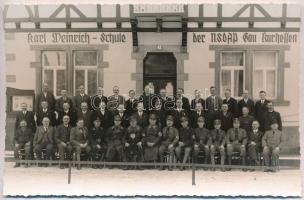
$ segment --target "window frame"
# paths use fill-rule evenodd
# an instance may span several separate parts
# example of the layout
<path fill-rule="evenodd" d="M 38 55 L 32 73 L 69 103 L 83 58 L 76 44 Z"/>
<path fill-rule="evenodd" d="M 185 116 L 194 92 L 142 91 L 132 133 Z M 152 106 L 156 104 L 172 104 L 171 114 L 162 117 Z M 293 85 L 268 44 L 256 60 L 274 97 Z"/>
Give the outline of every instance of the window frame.
<path fill-rule="evenodd" d="M 243 50 L 221 50 L 220 53 L 220 67 L 219 82 L 220 96 L 224 96 L 224 93 L 222 94 L 221 95 L 222 91 L 222 70 L 226 70 L 232 72 L 230 73 L 231 83 L 231 89 L 230 87 L 231 93 L 231 97 L 235 98 L 236 99 L 240 99 L 243 97 L 241 96 L 235 96 L 234 91 L 234 81 L 235 83 L 234 76 L 234 72 L 237 70 L 243 70 L 243 91 L 245 90 L 246 72 L 244 71 L 249 69 L 246 69 L 246 52 Z M 241 66 L 223 66 L 222 63 L 223 65 L 222 59 L 223 61 L 223 53 L 226 53 L 224 52 L 234 53 L 232 52 L 242 53 L 243 57 L 243 65 Z"/>

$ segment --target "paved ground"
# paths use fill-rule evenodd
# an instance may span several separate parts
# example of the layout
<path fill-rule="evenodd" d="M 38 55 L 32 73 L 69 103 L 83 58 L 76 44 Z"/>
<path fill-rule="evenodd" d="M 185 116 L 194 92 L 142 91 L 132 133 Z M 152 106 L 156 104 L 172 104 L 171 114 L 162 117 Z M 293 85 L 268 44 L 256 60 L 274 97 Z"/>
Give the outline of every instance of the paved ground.
<path fill-rule="evenodd" d="M 13 163 L 5 163 L 4 176 L 4 195 L 84 195 L 88 196 L 101 195 L 119 195 L 123 196 L 142 195 L 181 195 L 186 196 L 190 195 L 207 196 L 213 196 L 222 195 L 226 196 L 243 195 L 258 196 L 256 195 L 273 196 L 301 196 L 301 181 L 300 170 L 282 170 L 276 173 L 267 173 L 259 171 L 255 172 L 244 172 L 237 170 L 226 172 L 222 172 L 218 171 L 214 172 L 200 170 L 196 172 L 196 185 L 192 187 L 191 170 L 183 171 L 161 171 L 155 170 L 133 171 L 125 171 L 117 169 L 96 169 L 84 168 L 79 171 L 73 168 L 71 184 L 67 184 L 68 173 L 67 169 L 62 170 L 55 166 L 44 168 L 34 167 L 26 168 L 22 167 L 18 168 L 13 168 Z"/>

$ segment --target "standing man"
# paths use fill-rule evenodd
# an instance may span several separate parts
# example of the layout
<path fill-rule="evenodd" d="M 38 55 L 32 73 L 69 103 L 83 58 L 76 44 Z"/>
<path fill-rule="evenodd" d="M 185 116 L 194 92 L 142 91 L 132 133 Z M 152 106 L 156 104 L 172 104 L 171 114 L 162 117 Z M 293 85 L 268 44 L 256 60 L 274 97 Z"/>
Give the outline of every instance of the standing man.
<path fill-rule="evenodd" d="M 178 99 L 176 102 L 176 107 L 172 112 L 172 114 L 175 120 L 174 125 L 177 129 L 181 128 L 182 127 L 181 124 L 181 120 L 179 120 L 183 117 L 188 117 L 188 113 L 187 111 L 183 109 L 183 103 L 181 99 Z"/>
<path fill-rule="evenodd" d="M 99 109 L 94 111 L 92 118 L 93 121 L 98 118 L 100 119 L 102 126 L 105 130 L 106 130 L 113 125 L 113 116 L 111 112 L 107 109 L 106 108 L 106 103 L 102 101 L 101 101 Z"/>
<path fill-rule="evenodd" d="M 76 126 L 77 117 L 75 111 L 71 109 L 69 103 L 65 102 L 67 103 L 63 103 L 63 110 L 61 112 L 60 111 L 58 116 L 57 123 L 58 125 L 62 123 L 63 121 L 63 117 L 67 115 L 68 117 L 69 115 L 69 123 L 72 127 Z"/>
<path fill-rule="evenodd" d="M 122 104 L 125 105 L 125 98 L 123 96 L 119 95 L 119 88 L 118 86 L 114 86 L 113 89 L 113 95 L 108 97 L 107 108 L 110 110 L 108 111 L 112 111 L 112 112 L 117 109 L 118 105 Z"/>
<path fill-rule="evenodd" d="M 217 113 L 220 111 L 222 105 L 222 101 L 221 97 L 217 96 L 216 93 L 216 88 L 213 86 L 211 86 L 210 89 L 210 95 L 206 100 L 206 106 L 208 115 L 207 120 L 208 118 L 208 122 L 207 123 L 209 127 L 207 128 L 212 129 L 213 129 L 213 123 L 216 118 Z"/>
<path fill-rule="evenodd" d="M 190 106 L 189 99 L 183 96 L 184 94 L 184 89 L 182 88 L 178 88 L 177 91 L 176 98 L 175 102 L 177 102 L 177 100 L 181 100 L 182 102 L 182 106 L 183 110 L 185 110 L 188 114 L 190 111 Z"/>
<path fill-rule="evenodd" d="M 86 153 L 86 158 L 90 157 L 91 149 L 89 142 L 89 135 L 88 131 L 86 127 L 84 127 L 84 123 L 83 119 L 78 119 L 77 124 L 77 126 L 71 129 L 70 140 L 71 143 L 76 154 L 76 159 L 77 161 L 81 161 L 81 153 L 84 152 Z M 80 170 L 81 168 L 80 162 L 77 166 L 77 169 Z"/>
<path fill-rule="evenodd" d="M 80 110 L 81 108 L 81 104 L 82 102 L 86 102 L 87 103 L 89 108 L 91 107 L 90 96 L 86 94 L 85 93 L 85 89 L 83 85 L 80 85 L 78 89 L 78 94 L 75 95 L 73 99 L 74 103 L 73 105 L 74 105 L 76 110 Z"/>
<path fill-rule="evenodd" d="M 202 107 L 203 105 L 203 110 L 205 110 L 205 101 L 202 97 L 201 99 L 201 91 L 197 89 L 194 91 L 195 98 L 194 96 L 194 99 L 191 100 L 191 110 L 195 110 L 196 106 L 197 103 L 201 103 Z"/>
<path fill-rule="evenodd" d="M 105 97 L 103 93 L 104 89 L 100 86 L 98 86 L 97 89 L 97 94 L 91 97 L 91 106 L 92 110 L 96 110 L 99 109 L 101 101 L 105 102 L 107 105 L 107 100 L 108 100 L 106 96 Z"/>
<path fill-rule="evenodd" d="M 280 150 L 280 146 L 283 141 L 283 133 L 279 130 L 278 129 L 278 122 L 274 120 L 274 121 L 271 122 L 271 130 L 266 131 L 262 139 L 263 152 L 263 156 L 265 164 L 265 166 L 270 167 L 268 166 L 276 167 L 278 166 L 279 154 Z M 275 171 L 275 169 L 267 169 L 264 171 Z"/>
<path fill-rule="evenodd" d="M 228 112 L 228 104 L 224 103 L 223 103 L 221 108 L 222 108 L 221 110 L 216 117 L 217 120 L 218 118 L 221 122 L 221 129 L 225 131 L 226 132 L 231 128 L 233 127 L 233 118 L 232 113 Z"/>
<path fill-rule="evenodd" d="M 253 100 L 249 98 L 248 91 L 249 90 L 244 90 L 242 97 L 243 97 L 238 103 L 238 115 L 241 116 L 242 114 L 242 109 L 243 107 L 247 107 L 249 111 L 249 115 L 254 115 L 254 102 Z"/>
<path fill-rule="evenodd" d="M 245 130 L 246 130 L 247 135 L 252 129 L 252 124 L 255 119 L 253 116 L 249 115 L 249 109 L 247 107 L 243 107 L 242 110 L 242 116 L 239 117 L 240 124 L 240 128 L 244 129 Z"/>
<path fill-rule="evenodd" d="M 199 102 L 195 104 L 195 110 L 193 110 L 191 115 L 190 116 L 191 121 L 190 123 L 192 128 L 194 128 L 194 129 L 198 127 L 198 118 L 203 117 L 205 120 L 206 116 L 206 113 L 204 111 L 203 106 L 201 102 Z"/>
<path fill-rule="evenodd" d="M 228 106 L 228 112 L 232 113 L 233 117 L 237 117 L 238 113 L 238 111 L 237 100 L 232 97 L 231 96 L 231 91 L 230 89 L 226 89 L 225 92 L 225 100 L 224 98 L 223 103 L 227 104 Z"/>
<path fill-rule="evenodd" d="M 274 107 L 273 102 L 269 101 L 267 104 L 267 109 L 269 110 L 265 113 L 264 120 L 264 127 L 265 131 L 270 130 L 271 130 L 271 122 L 275 120 L 276 122 L 277 120 L 278 126 L 278 130 L 282 131 L 282 122 L 280 113 L 274 110 Z"/>
<path fill-rule="evenodd" d="M 258 100 L 255 104 L 254 110 L 255 118 L 259 121 L 260 125 L 260 128 L 263 133 L 265 130 L 264 123 L 264 119 L 265 115 L 267 112 L 268 111 L 267 104 L 269 102 L 266 98 L 266 92 L 264 91 L 260 91 L 259 94 L 260 100 Z"/>
<path fill-rule="evenodd" d="M 55 133 L 55 142 L 56 142 L 59 154 L 59 160 L 63 161 L 64 160 L 72 160 L 72 150 L 73 150 L 72 146 L 70 142 L 70 139 L 71 125 L 69 124 L 70 118 L 68 115 L 64 115 L 62 119 L 63 124 L 62 122 L 59 126 L 57 126 Z M 60 169 L 64 169 L 64 165 L 60 163 L 59 166 Z"/>
<path fill-rule="evenodd" d="M 41 103 L 41 107 L 36 114 L 37 119 L 36 123 L 37 121 L 37 126 L 41 126 L 42 125 L 42 121 L 44 117 L 47 117 L 49 120 L 50 126 L 55 126 L 57 123 L 56 118 L 56 114 L 55 116 L 54 110 L 50 109 L 48 105 L 48 102 L 44 100 Z"/>
<path fill-rule="evenodd" d="M 15 126 L 15 130 L 17 130 L 19 126 L 21 121 L 24 120 L 26 121 L 27 127 L 31 129 L 32 133 L 34 133 L 35 133 L 36 129 L 36 123 L 34 119 L 34 113 L 32 111 L 28 111 L 27 109 L 27 105 L 26 103 L 22 103 L 21 106 L 21 111 L 18 111 L 16 117 Z M 32 135 L 34 134 L 30 134 Z"/>
<path fill-rule="evenodd" d="M 50 109 L 54 111 L 55 109 L 55 98 L 53 94 L 54 93 L 51 93 L 48 89 L 48 85 L 47 83 L 43 83 L 42 88 L 42 92 L 38 94 L 37 93 L 36 100 L 36 104 L 35 109 L 36 113 L 41 107 L 39 106 L 41 106 L 41 102 L 43 101 L 47 101 Z"/>
<path fill-rule="evenodd" d="M 136 93 L 135 94 L 135 90 L 130 90 L 129 93 L 129 98 L 126 102 L 126 111 L 129 116 L 133 115 L 136 111 L 136 108 L 138 101 L 135 97 Z"/>
<path fill-rule="evenodd" d="M 139 102 L 137 105 L 137 110 L 134 114 L 133 116 L 137 119 L 137 124 L 143 128 L 145 128 L 148 124 L 148 114 L 144 112 L 144 106 L 142 102 Z"/>
<path fill-rule="evenodd" d="M 42 150 L 45 149 L 46 149 L 46 160 L 50 160 L 53 153 L 54 141 L 54 137 L 55 129 L 51 126 L 50 125 L 50 120 L 48 117 L 44 117 L 42 121 L 42 126 L 39 126 L 36 131 L 33 141 L 34 151 L 36 154 L 38 160 L 42 160 Z"/>
<path fill-rule="evenodd" d="M 67 91 L 68 90 L 65 89 L 61 90 L 61 96 L 60 98 L 56 100 L 55 109 L 55 111 L 59 113 L 63 111 L 63 105 L 64 103 L 68 103 L 70 106 L 72 110 L 73 108 L 73 103 L 72 99 L 68 97 Z"/>
<path fill-rule="evenodd" d="M 124 108 L 124 106 L 125 105 L 122 104 L 118 105 L 117 110 L 114 111 L 114 115 L 119 115 L 121 119 L 121 125 L 125 128 L 129 127 L 129 116 Z"/>
<path fill-rule="evenodd" d="M 238 118 L 235 118 L 233 122 L 233 128 L 229 129 L 227 132 L 226 139 L 227 149 L 228 161 L 228 165 L 231 165 L 232 163 L 232 153 L 235 152 L 240 152 L 240 155 L 242 159 L 242 165 L 245 166 L 246 164 L 246 152 L 247 138 L 247 134 L 245 130 L 241 128 L 240 127 L 240 120 L 239 122 Z"/>
<path fill-rule="evenodd" d="M 31 156 L 31 147 L 32 135 L 32 131 L 28 126 L 27 128 L 27 123 L 25 120 L 21 120 L 19 125 L 15 132 L 14 139 L 14 154 L 15 160 L 18 160 L 19 158 L 19 151 L 22 149 L 26 150 L 25 151 L 25 160 L 30 160 Z M 18 163 L 16 163 L 14 167 L 18 167 L 21 165 Z M 26 164 L 25 167 L 28 167 L 28 164 Z"/>
<path fill-rule="evenodd" d="M 90 129 L 92 126 L 92 117 L 93 113 L 92 111 L 88 109 L 88 105 L 87 102 L 82 102 L 81 105 L 81 110 L 77 110 L 76 116 L 77 114 L 77 120 L 79 119 L 83 119 L 84 121 L 84 126 L 88 128 L 86 129 Z"/>

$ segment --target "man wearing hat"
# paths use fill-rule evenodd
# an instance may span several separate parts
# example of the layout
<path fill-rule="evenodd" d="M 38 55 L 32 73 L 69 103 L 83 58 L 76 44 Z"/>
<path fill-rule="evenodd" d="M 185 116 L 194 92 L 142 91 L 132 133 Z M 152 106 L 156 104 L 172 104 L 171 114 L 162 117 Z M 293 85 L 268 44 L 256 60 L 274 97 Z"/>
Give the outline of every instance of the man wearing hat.
<path fill-rule="evenodd" d="M 93 127 L 89 129 L 90 142 L 92 151 L 92 157 L 93 161 L 101 161 L 103 160 L 106 149 L 105 135 L 105 131 L 104 130 L 101 126 L 101 122 L 99 118 L 96 118 L 93 123 Z M 99 166 L 97 165 L 93 165 L 93 168 L 97 168 Z"/>
<path fill-rule="evenodd" d="M 179 134 L 178 130 L 174 127 L 173 126 L 174 122 L 174 118 L 172 115 L 168 115 L 166 119 L 166 126 L 163 128 L 162 133 L 161 144 L 159 148 L 159 158 L 161 162 L 164 162 L 164 156 L 165 152 L 168 152 L 169 154 L 169 163 L 173 163 L 175 148 L 179 140 Z M 168 168 L 171 172 L 172 169 L 172 166 L 168 166 L 170 167 Z M 161 165 L 160 169 L 162 170 L 163 168 Z"/>
<path fill-rule="evenodd" d="M 130 119 L 130 126 L 126 129 L 126 133 L 124 137 L 125 155 L 125 156 L 124 160 L 128 162 L 143 162 L 143 146 L 142 141 L 145 134 L 143 129 L 139 126 L 137 124 L 137 120 L 135 116 L 131 116 Z M 131 165 L 130 167 L 127 166 L 123 169 L 131 169 Z M 137 169 L 142 169 L 142 167 L 138 167 Z M 133 169 L 137 168 L 136 164 Z"/>
<path fill-rule="evenodd" d="M 114 118 L 114 125 L 109 128 L 106 133 L 106 139 L 108 146 L 106 156 L 107 161 L 109 161 L 111 162 L 115 160 L 115 156 L 120 163 L 123 159 L 123 141 L 125 134 L 125 130 L 121 125 L 121 119 L 119 115 L 115 115 Z"/>
<path fill-rule="evenodd" d="M 162 134 L 161 129 L 157 124 L 157 118 L 155 114 L 150 114 L 149 117 L 149 124 L 145 129 L 144 146 L 144 153 L 145 161 L 148 162 L 156 162 L 158 158 L 158 154 L 159 142 L 160 144 Z"/>
<path fill-rule="evenodd" d="M 205 118 L 201 116 L 202 117 L 198 117 L 197 121 L 198 127 L 193 131 L 195 132 L 194 137 L 194 153 L 193 158 L 195 163 L 198 163 L 198 156 L 200 151 L 202 151 L 204 154 L 204 164 L 208 164 L 207 163 L 209 156 L 210 151 L 209 148 L 208 144 L 209 140 L 209 134 L 210 136 L 209 130 L 205 128 Z"/>
<path fill-rule="evenodd" d="M 215 152 L 218 151 L 219 151 L 220 155 L 220 163 L 222 167 L 225 163 L 225 146 L 224 148 L 225 142 L 225 133 L 221 128 L 221 121 L 219 120 L 214 120 L 213 125 L 214 123 L 214 130 L 213 128 L 210 132 L 209 142 L 208 142 L 210 146 L 210 152 L 211 164 L 214 165 L 215 165 Z M 224 171 L 224 168 L 222 168 L 222 171 Z M 214 168 L 211 169 L 214 170 Z"/>
<path fill-rule="evenodd" d="M 68 115 L 64 115 L 66 116 L 63 116 L 62 123 L 58 126 L 57 127 L 55 133 L 55 142 L 56 142 L 59 154 L 59 159 L 61 160 L 65 160 L 65 157 L 67 160 L 71 160 L 72 150 L 72 146 L 70 142 L 70 138 L 71 126 L 69 123 L 70 122 L 70 118 Z M 59 167 L 62 169 L 64 169 L 64 165 L 60 164 Z"/>
<path fill-rule="evenodd" d="M 179 130 L 179 141 L 178 145 L 175 150 L 177 158 L 177 160 L 183 163 L 186 163 L 189 158 L 193 145 L 193 140 L 194 130 L 187 125 L 189 125 L 189 121 L 188 117 L 182 117 L 181 119 L 181 123 L 182 127 Z M 182 151 L 184 151 L 184 156 L 182 160 L 181 155 Z M 184 170 L 184 167 L 181 167 L 181 170 Z"/>
<path fill-rule="evenodd" d="M 229 129 L 227 132 L 226 138 L 227 150 L 228 160 L 228 164 L 231 165 L 232 156 L 233 152 L 239 152 L 242 159 L 242 165 L 246 165 L 246 152 L 247 138 L 247 134 L 245 130 L 241 128 L 240 127 L 240 122 L 238 118 L 235 118 L 233 122 L 233 128 Z"/>
<path fill-rule="evenodd" d="M 283 135 L 282 131 L 278 130 L 278 122 L 275 120 L 274 119 L 271 123 L 271 130 L 266 131 L 262 139 L 263 152 L 263 156 L 265 164 L 265 166 L 269 167 L 267 166 L 277 167 L 279 158 L 280 146 L 283 141 Z M 269 170 L 270 169 L 266 169 L 266 171 L 275 171 L 275 169 Z M 270 161 L 271 159 L 271 163 Z"/>

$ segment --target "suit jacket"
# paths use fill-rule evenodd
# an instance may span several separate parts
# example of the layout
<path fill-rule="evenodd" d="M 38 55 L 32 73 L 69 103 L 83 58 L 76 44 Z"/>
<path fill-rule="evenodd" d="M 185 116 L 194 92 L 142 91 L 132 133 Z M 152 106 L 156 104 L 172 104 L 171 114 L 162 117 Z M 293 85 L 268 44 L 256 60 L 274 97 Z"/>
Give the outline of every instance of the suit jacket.
<path fill-rule="evenodd" d="M 106 96 L 105 96 L 93 95 L 95 96 L 91 96 L 91 110 L 95 110 L 99 109 L 100 104 L 102 101 L 106 103 L 107 105 L 108 100 Z"/>
<path fill-rule="evenodd" d="M 72 127 L 70 125 L 67 127 L 66 127 L 62 124 L 58 126 L 57 127 L 55 133 L 55 142 L 58 144 L 62 143 L 60 142 L 69 143 L 70 141 L 70 134 Z"/>
<path fill-rule="evenodd" d="M 118 105 L 122 104 L 125 105 L 125 100 L 123 96 L 119 95 L 118 94 L 117 100 L 114 95 L 108 97 L 107 108 L 111 111 L 115 111 L 113 110 L 117 109 Z"/>
<path fill-rule="evenodd" d="M 72 126 L 76 126 L 77 118 L 76 113 L 75 111 L 70 109 L 67 113 L 63 111 L 59 112 L 57 121 L 57 125 L 59 125 L 63 123 L 63 121 L 62 121 L 64 116 L 67 115 L 69 116 L 70 120 L 69 124 Z"/>
<path fill-rule="evenodd" d="M 171 113 L 174 117 L 174 127 L 176 127 L 178 129 L 182 127 L 181 124 L 180 118 L 183 117 L 189 117 L 189 115 L 187 111 L 185 110 L 183 110 L 179 111 L 175 109 L 175 111 L 174 109 Z M 190 123 L 189 124 L 190 126 Z"/>
<path fill-rule="evenodd" d="M 30 128 L 26 127 L 26 129 L 24 131 L 20 128 L 18 128 L 15 132 L 14 139 L 14 143 L 17 144 L 24 144 L 32 141 L 32 130 Z"/>
<path fill-rule="evenodd" d="M 77 95 L 73 97 L 73 104 L 75 108 L 76 109 L 81 110 L 81 104 L 82 102 L 86 102 L 88 105 L 89 110 L 91 108 L 91 104 L 90 100 L 91 100 L 89 95 L 85 94 L 84 94 L 83 98 L 80 94 L 77 94 Z"/>
<path fill-rule="evenodd" d="M 56 100 L 55 109 L 55 111 L 59 112 L 63 111 L 63 104 L 65 103 L 69 103 L 70 107 L 70 109 L 72 109 L 73 111 L 74 108 L 72 99 L 70 98 L 65 99 L 65 101 L 61 96 L 60 98 Z"/>
<path fill-rule="evenodd" d="M 166 126 L 166 112 L 164 110 L 160 109 L 161 110 L 152 110 L 151 113 L 154 113 L 157 117 L 157 122 L 160 128 L 162 128 Z"/>
<path fill-rule="evenodd" d="M 188 114 L 190 111 L 190 106 L 189 99 L 183 96 L 182 99 L 182 105 L 183 103 L 182 107 Z M 176 96 L 175 103 L 178 99 Z"/>
<path fill-rule="evenodd" d="M 225 131 L 226 132 L 231 128 L 233 127 L 233 115 L 229 112 L 225 113 L 227 114 L 225 116 L 223 112 L 218 112 L 218 115 L 217 113 L 216 119 L 222 120 L 221 121 L 221 129 Z"/>
<path fill-rule="evenodd" d="M 240 116 L 239 118 L 240 124 L 240 128 L 243 128 L 248 134 L 252 129 L 252 122 L 256 119 L 253 116 L 249 115 L 248 116 L 244 117 L 246 116 Z"/>
<path fill-rule="evenodd" d="M 226 143 L 229 144 L 234 144 L 236 142 L 238 144 L 247 145 L 247 140 L 248 140 L 246 131 L 244 129 L 240 128 L 239 127 L 236 133 L 236 130 L 233 128 L 232 128 L 228 130 L 226 136 Z"/>
<path fill-rule="evenodd" d="M 207 116 L 205 112 L 202 110 L 200 114 L 200 116 L 197 111 L 192 111 L 190 115 L 190 119 L 189 123 L 190 121 L 189 125 L 193 128 L 194 128 L 194 129 L 198 127 L 197 120 L 199 117 L 204 117 L 205 119 L 205 124 L 207 120 L 206 119 Z"/>
<path fill-rule="evenodd" d="M 259 121 L 261 130 L 263 131 L 265 130 L 264 126 L 263 122 L 264 124 L 264 117 L 266 112 L 268 112 L 267 103 L 269 102 L 268 100 L 264 100 L 264 102 L 262 105 L 261 100 L 260 100 L 255 103 L 254 112 L 255 118 Z"/>
<path fill-rule="evenodd" d="M 248 144 L 249 146 L 251 142 L 255 142 L 257 147 L 261 147 L 262 145 L 262 141 L 263 133 L 259 130 L 258 129 L 257 133 L 255 133 L 252 131 L 251 130 L 248 134 Z"/>
<path fill-rule="evenodd" d="M 242 114 L 242 109 L 243 107 L 247 107 L 249 109 L 249 113 L 250 115 L 254 115 L 254 101 L 252 99 L 248 99 L 246 103 L 244 100 L 245 99 L 241 99 L 238 103 L 238 116 L 241 116 Z"/>
<path fill-rule="evenodd" d="M 138 125 L 143 128 L 145 128 L 148 124 L 148 114 L 144 112 L 143 112 L 141 116 L 140 116 L 138 112 L 136 112 L 132 115 L 136 117 L 137 121 L 137 125 Z"/>
<path fill-rule="evenodd" d="M 92 125 L 93 119 L 92 121 L 93 113 L 91 110 L 87 110 L 85 114 L 81 111 L 83 110 L 77 110 L 76 112 L 77 120 L 79 119 L 83 119 L 84 121 L 84 126 L 88 128 L 89 129 L 91 128 L 93 124 Z"/>
<path fill-rule="evenodd" d="M 110 127 L 114 124 L 114 119 L 112 113 L 108 110 L 106 109 L 104 112 L 104 114 L 99 110 L 94 111 L 92 117 L 92 121 L 91 119 L 92 123 L 95 119 L 99 118 L 101 121 L 101 125 L 104 129 L 108 129 Z"/>
<path fill-rule="evenodd" d="M 131 103 L 131 101 L 129 98 L 126 102 L 126 111 L 129 116 L 130 116 L 134 113 L 136 112 L 137 103 L 140 101 L 138 99 L 134 99 Z"/>
<path fill-rule="evenodd" d="M 16 116 L 15 129 L 16 131 L 20 124 L 20 121 L 25 120 L 27 123 L 27 127 L 31 129 L 33 133 L 36 131 L 36 123 L 34 119 L 34 113 L 31 111 L 26 111 L 26 112 L 25 116 L 22 111 L 19 111 Z"/>
<path fill-rule="evenodd" d="M 73 127 L 71 130 L 70 137 L 70 141 L 73 146 L 79 146 L 81 144 L 85 144 L 85 143 L 89 144 L 89 139 L 90 139 L 89 135 L 88 130 L 86 127 L 82 128 L 82 132 L 78 127 Z"/>
<path fill-rule="evenodd" d="M 198 98 L 200 99 L 192 99 L 191 102 L 191 110 L 195 110 L 196 106 L 197 103 L 201 103 L 204 111 L 206 107 L 206 103 L 204 99 L 202 98 Z"/>
<path fill-rule="evenodd" d="M 35 111 L 39 110 L 41 107 L 41 102 L 43 101 L 47 101 L 48 103 L 48 107 L 53 110 L 55 110 L 55 99 L 54 95 L 50 92 L 47 92 L 45 97 L 42 91 L 41 93 L 37 94 L 36 98 L 36 102 Z"/>
<path fill-rule="evenodd" d="M 231 97 L 230 96 L 229 100 L 225 99 L 223 101 L 223 105 L 224 103 L 228 104 L 228 112 L 232 113 L 233 117 L 237 117 L 238 115 L 238 109 L 237 100 Z"/>
<path fill-rule="evenodd" d="M 43 126 L 39 126 L 36 131 L 33 141 L 33 145 L 36 146 L 34 145 L 41 144 L 43 142 L 44 134 L 45 134 L 45 130 Z M 54 127 L 50 126 L 49 126 L 46 133 L 47 135 L 48 143 L 50 144 L 54 144 L 54 137 L 55 131 Z"/>
<path fill-rule="evenodd" d="M 121 117 L 121 126 L 124 126 L 122 127 L 127 128 L 129 125 L 129 116 L 125 110 Z M 120 115 L 118 111 L 116 110 L 114 113 L 114 117 L 116 115 Z"/>
<path fill-rule="evenodd" d="M 276 111 L 270 112 L 269 111 L 264 114 L 264 121 L 263 126 L 264 124 L 264 129 L 265 131 L 270 130 L 271 130 L 271 122 L 274 120 L 276 120 L 278 124 L 278 128 L 281 132 L 282 130 L 282 122 L 281 118 L 280 113 Z"/>
<path fill-rule="evenodd" d="M 221 110 L 222 102 L 223 102 L 221 98 L 222 97 L 220 97 L 216 95 L 215 97 L 215 101 L 213 103 L 212 98 L 211 96 L 207 97 L 206 102 L 206 106 L 207 106 L 206 108 L 210 114 L 212 112 Z"/>
<path fill-rule="evenodd" d="M 278 130 L 272 131 L 273 130 L 268 130 L 268 132 L 267 130 L 263 136 L 262 141 L 262 146 L 264 147 L 266 146 L 274 148 L 276 147 L 280 147 L 280 146 L 283 141 L 283 135 L 282 131 Z"/>
<path fill-rule="evenodd" d="M 55 126 L 57 124 L 56 117 L 54 111 L 48 108 L 46 113 L 45 114 L 41 108 L 36 114 L 37 120 L 37 126 L 41 126 L 42 125 L 42 121 L 44 117 L 48 117 L 50 120 L 50 126 Z"/>

